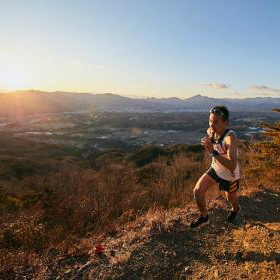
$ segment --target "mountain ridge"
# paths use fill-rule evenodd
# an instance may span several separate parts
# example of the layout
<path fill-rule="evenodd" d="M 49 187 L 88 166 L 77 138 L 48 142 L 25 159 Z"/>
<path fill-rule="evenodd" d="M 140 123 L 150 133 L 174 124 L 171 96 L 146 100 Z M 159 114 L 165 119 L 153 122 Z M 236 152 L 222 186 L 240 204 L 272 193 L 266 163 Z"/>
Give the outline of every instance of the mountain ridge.
<path fill-rule="evenodd" d="M 94 110 L 94 111 L 143 112 L 152 112 L 163 111 L 172 112 L 188 110 L 207 111 L 214 105 L 226 105 L 230 111 L 256 111 L 265 112 L 270 111 L 275 108 L 280 107 L 280 97 L 260 97 L 239 99 L 229 98 L 216 98 L 205 96 L 198 94 L 189 98 L 181 99 L 177 97 L 159 98 L 139 98 L 135 99 L 111 93 L 98 94 L 66 92 L 60 91 L 48 92 L 37 90 L 22 90 L 9 93 L 0 93 L 0 116 L 21 116 L 44 113 L 78 112 L 82 111 L 86 112 Z"/>

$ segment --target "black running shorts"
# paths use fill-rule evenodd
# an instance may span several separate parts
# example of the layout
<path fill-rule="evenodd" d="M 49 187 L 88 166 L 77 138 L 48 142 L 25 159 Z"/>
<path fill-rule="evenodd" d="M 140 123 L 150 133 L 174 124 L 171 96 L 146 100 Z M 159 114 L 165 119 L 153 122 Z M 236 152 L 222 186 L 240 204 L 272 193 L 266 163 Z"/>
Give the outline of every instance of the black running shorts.
<path fill-rule="evenodd" d="M 213 167 L 211 167 L 207 170 L 206 174 L 207 174 L 215 180 L 219 186 L 219 189 L 222 190 L 223 190 L 229 193 L 232 193 L 238 190 L 239 188 L 239 179 L 234 181 L 228 181 L 221 178 L 217 175 Z"/>

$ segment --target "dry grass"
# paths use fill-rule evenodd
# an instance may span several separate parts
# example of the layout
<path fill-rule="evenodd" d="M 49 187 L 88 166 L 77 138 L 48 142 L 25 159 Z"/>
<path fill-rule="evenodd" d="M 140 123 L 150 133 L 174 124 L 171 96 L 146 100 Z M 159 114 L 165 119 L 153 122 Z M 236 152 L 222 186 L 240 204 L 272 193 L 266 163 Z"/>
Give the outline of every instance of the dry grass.
<path fill-rule="evenodd" d="M 34 267 L 42 265 L 50 260 L 46 252 L 54 248 L 58 254 L 75 254 L 82 248 L 74 245 L 83 237 L 90 235 L 98 236 L 107 233 L 114 233 L 118 227 L 136 219 L 144 213 L 147 220 L 145 223 L 147 232 L 151 233 L 168 228 L 172 217 L 166 217 L 164 209 L 179 207 L 183 208 L 193 201 L 193 189 L 198 179 L 206 170 L 209 163 L 209 157 L 198 158 L 196 154 L 191 153 L 187 155 L 179 154 L 172 158 L 162 157 L 138 169 L 123 163 L 115 163 L 98 170 L 77 168 L 73 165 L 63 164 L 57 171 L 43 175 L 35 175 L 26 177 L 20 181 L 12 182 L 5 180 L 0 181 L 0 209 L 1 213 L 0 246 L 0 273 L 6 272 L 17 267 L 30 266 Z M 240 163 L 242 171 L 242 194 L 251 194 L 263 187 L 279 188 L 280 180 L 278 170 L 275 165 L 275 159 L 262 156 L 261 150 L 256 150 L 253 145 L 244 145 L 240 145 Z M 215 199 L 220 193 L 215 189 L 206 194 L 211 208 Z M 93 245 L 87 241 L 82 247 L 86 252 Z M 120 259 L 116 259 L 116 263 L 126 261 L 129 255 L 125 256 Z"/>

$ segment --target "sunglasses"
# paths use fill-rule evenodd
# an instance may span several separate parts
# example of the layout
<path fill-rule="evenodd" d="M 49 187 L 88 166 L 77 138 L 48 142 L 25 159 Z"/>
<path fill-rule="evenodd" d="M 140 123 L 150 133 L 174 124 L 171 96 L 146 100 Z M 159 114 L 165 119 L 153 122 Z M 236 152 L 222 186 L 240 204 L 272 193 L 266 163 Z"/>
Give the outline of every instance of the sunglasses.
<path fill-rule="evenodd" d="M 224 116 L 224 112 L 221 111 L 221 110 L 213 108 L 211 108 L 209 112 L 212 113 L 219 115 Z"/>

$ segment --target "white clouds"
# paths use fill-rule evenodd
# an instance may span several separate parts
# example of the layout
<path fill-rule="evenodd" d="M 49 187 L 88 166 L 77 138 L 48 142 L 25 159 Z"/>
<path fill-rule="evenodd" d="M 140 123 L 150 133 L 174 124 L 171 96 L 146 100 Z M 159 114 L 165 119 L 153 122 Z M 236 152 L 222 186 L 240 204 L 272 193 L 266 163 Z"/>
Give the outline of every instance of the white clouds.
<path fill-rule="evenodd" d="M 225 89 L 229 88 L 229 86 L 225 84 L 215 83 L 211 83 L 207 84 L 202 85 L 208 87 L 215 89 Z"/>
<path fill-rule="evenodd" d="M 280 89 L 273 88 L 263 85 L 255 85 L 251 86 L 252 89 L 260 91 L 267 91 L 271 92 L 280 93 Z"/>
<path fill-rule="evenodd" d="M 71 60 L 67 66 L 73 70 L 90 71 L 104 71 L 109 70 L 109 67 L 105 65 L 88 63 L 84 62 L 80 60 Z"/>
<path fill-rule="evenodd" d="M 264 85 L 254 85 L 250 87 L 252 88 L 250 89 L 254 89 L 253 90 L 258 92 L 258 94 L 264 97 L 269 96 L 280 96 L 280 89 L 274 88 Z"/>

